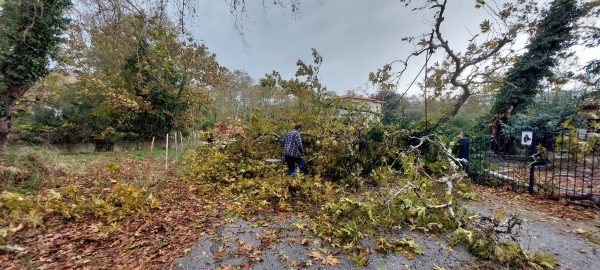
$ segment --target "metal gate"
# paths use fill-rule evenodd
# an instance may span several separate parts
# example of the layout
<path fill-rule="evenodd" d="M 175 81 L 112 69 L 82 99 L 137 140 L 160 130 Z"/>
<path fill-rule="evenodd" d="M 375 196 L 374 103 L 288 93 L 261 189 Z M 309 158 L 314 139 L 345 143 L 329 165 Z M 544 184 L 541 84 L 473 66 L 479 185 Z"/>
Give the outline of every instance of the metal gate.
<path fill-rule="evenodd" d="M 466 158 L 469 162 L 468 172 L 474 181 L 485 183 L 492 181 L 500 181 L 512 185 L 517 189 L 526 190 L 530 193 L 543 194 L 553 198 L 565 197 L 574 200 L 588 200 L 600 206 L 600 172 L 596 171 L 600 168 L 600 145 L 597 139 L 586 134 L 579 134 L 572 130 L 561 130 L 550 132 L 525 132 L 509 133 L 493 138 L 474 138 L 470 140 L 461 140 L 462 147 L 468 149 Z"/>

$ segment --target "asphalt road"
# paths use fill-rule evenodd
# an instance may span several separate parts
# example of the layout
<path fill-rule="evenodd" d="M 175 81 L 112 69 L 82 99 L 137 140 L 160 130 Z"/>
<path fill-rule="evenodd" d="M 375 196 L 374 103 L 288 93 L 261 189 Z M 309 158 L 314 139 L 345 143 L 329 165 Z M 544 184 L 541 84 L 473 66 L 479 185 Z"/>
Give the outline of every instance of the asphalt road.
<path fill-rule="evenodd" d="M 368 265 L 363 267 L 358 266 L 345 255 L 331 250 L 307 230 L 298 228 L 296 219 L 274 218 L 269 223 L 239 220 L 220 226 L 213 235 L 203 235 L 187 255 L 176 260 L 174 267 L 178 269 L 234 269 L 239 268 L 264 269 L 433 269 L 437 266 L 447 269 L 501 269 L 505 267 L 476 259 L 462 247 L 450 247 L 444 235 L 430 235 L 406 230 L 403 234 L 394 237 L 404 237 L 415 240 L 425 251 L 425 255 L 417 255 L 412 259 L 396 253 L 386 255 L 374 252 L 369 256 Z M 600 269 L 600 247 L 589 240 L 590 234 L 600 234 L 600 221 L 594 220 L 583 222 L 568 222 L 547 217 L 540 213 L 502 204 L 501 201 L 489 198 L 478 202 L 470 202 L 465 205 L 470 211 L 483 215 L 492 215 L 496 209 L 501 209 L 508 214 L 517 214 L 525 220 L 519 239 L 523 245 L 531 251 L 541 250 L 555 255 L 559 262 L 558 269 Z M 340 260 L 336 265 L 327 265 L 314 254 L 331 255 Z M 362 245 L 374 249 L 371 241 L 363 241 Z M 585 228 L 586 234 L 581 234 L 581 228 Z"/>

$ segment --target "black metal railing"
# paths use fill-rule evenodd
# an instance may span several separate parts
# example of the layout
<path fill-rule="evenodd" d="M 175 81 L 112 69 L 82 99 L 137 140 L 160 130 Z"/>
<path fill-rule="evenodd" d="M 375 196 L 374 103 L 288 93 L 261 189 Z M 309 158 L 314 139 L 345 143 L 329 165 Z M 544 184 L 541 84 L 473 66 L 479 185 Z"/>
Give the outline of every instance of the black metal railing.
<path fill-rule="evenodd" d="M 460 140 L 461 155 L 469 161 L 468 172 L 472 179 L 477 182 L 487 184 L 494 182 L 503 182 L 511 185 L 517 189 L 526 190 L 530 193 L 543 194 L 553 198 L 567 198 L 579 201 L 584 200 L 591 201 L 600 207 L 600 140 L 586 134 L 577 133 L 573 130 L 560 130 L 549 132 L 528 132 L 508 133 L 497 137 L 464 139 Z"/>

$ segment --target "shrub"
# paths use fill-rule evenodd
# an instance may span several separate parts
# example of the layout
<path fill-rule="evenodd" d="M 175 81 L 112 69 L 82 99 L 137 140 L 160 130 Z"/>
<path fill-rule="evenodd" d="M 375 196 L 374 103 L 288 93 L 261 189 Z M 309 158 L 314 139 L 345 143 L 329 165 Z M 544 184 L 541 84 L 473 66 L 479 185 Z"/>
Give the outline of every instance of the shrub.
<path fill-rule="evenodd" d="M 551 94 L 545 94 L 538 96 L 533 104 L 523 113 L 518 113 L 509 118 L 509 122 L 503 125 L 503 131 L 508 133 L 519 132 L 524 130 L 537 131 L 554 131 L 559 128 L 560 124 L 568 119 L 572 119 L 572 124 L 576 127 L 584 127 L 584 118 L 578 114 L 578 106 L 581 101 L 581 97 L 571 92 L 562 91 Z"/>

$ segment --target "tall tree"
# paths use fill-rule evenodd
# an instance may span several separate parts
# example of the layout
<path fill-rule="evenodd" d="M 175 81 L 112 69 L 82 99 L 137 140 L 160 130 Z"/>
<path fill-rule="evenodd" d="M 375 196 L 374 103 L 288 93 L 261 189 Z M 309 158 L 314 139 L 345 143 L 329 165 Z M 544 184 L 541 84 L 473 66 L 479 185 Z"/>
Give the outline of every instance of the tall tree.
<path fill-rule="evenodd" d="M 374 97 L 385 102 L 382 107 L 382 114 L 385 116 L 382 120 L 383 123 L 390 123 L 400 118 L 401 117 L 405 116 L 405 112 L 408 106 L 409 101 L 399 94 L 393 91 L 384 89 L 380 89 L 375 95 Z"/>
<path fill-rule="evenodd" d="M 91 21 L 73 27 L 69 41 L 64 47 L 64 68 L 76 79 L 71 90 L 72 95 L 94 100 L 90 106 L 92 110 L 85 119 L 96 119 L 100 116 L 111 121 L 106 121 L 101 125 L 93 125 L 91 129 L 95 142 L 104 144 L 123 136 L 130 138 L 148 138 L 163 136 L 173 129 L 186 130 L 198 124 L 208 104 L 207 88 L 217 86 L 226 70 L 218 64 L 215 54 L 211 53 L 205 45 L 193 41 L 180 33 L 174 21 L 166 19 L 162 21 L 156 16 L 121 11 L 119 19 L 105 22 Z M 78 102 L 68 105 L 76 107 L 82 103 Z M 116 136 L 103 136 L 114 132 Z M 89 42 L 82 38 L 89 37 Z M 82 122 L 87 126 L 88 122 Z"/>
<path fill-rule="evenodd" d="M 48 73 L 48 64 L 55 51 L 56 47 L 61 41 L 61 35 L 70 20 L 64 17 L 64 12 L 71 4 L 71 0 L 40 0 L 36 1 L 24 0 L 11 0 L 3 3 L 0 12 L 0 148 L 5 147 L 12 124 L 12 110 L 15 103 L 40 78 Z"/>
<path fill-rule="evenodd" d="M 572 30 L 579 14 L 579 10 L 575 0 L 555 0 L 551 5 L 549 9 L 543 13 L 544 17 L 537 25 L 537 29 L 528 46 L 528 50 L 507 73 L 503 84 L 497 94 L 495 101 L 491 110 L 492 114 L 503 114 L 507 112 L 512 105 L 514 112 L 523 111 L 532 101 L 539 90 L 540 80 L 553 74 L 551 70 L 557 63 L 556 55 L 569 46 L 573 40 Z"/>
<path fill-rule="evenodd" d="M 151 138 L 155 136 L 162 136 L 174 129 L 189 128 L 197 108 L 207 106 L 207 94 L 204 88 L 217 86 L 224 70 L 218 63 L 214 54 L 209 51 L 206 45 L 180 41 L 173 24 L 169 25 L 165 23 L 156 25 L 151 18 L 148 22 L 142 22 L 143 27 L 149 33 L 142 37 L 137 48 L 127 59 L 122 71 L 120 80 L 125 82 L 124 87 L 129 90 L 140 107 L 130 110 L 126 119 L 126 131 L 135 133 L 142 138 Z"/>

